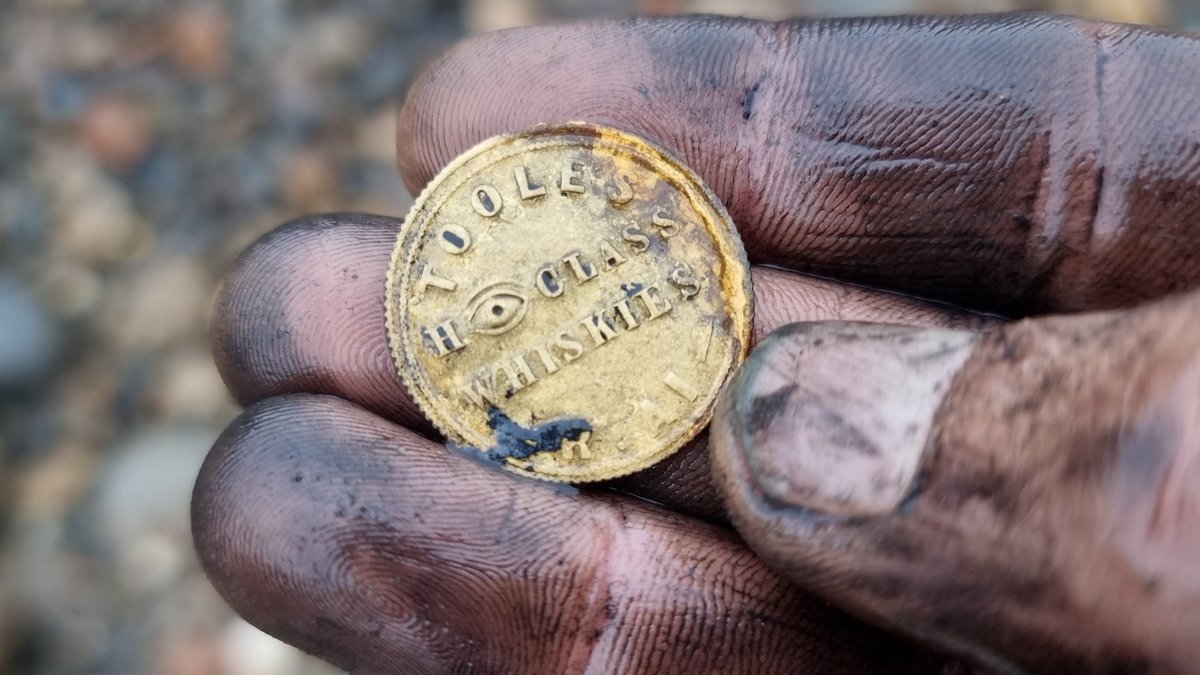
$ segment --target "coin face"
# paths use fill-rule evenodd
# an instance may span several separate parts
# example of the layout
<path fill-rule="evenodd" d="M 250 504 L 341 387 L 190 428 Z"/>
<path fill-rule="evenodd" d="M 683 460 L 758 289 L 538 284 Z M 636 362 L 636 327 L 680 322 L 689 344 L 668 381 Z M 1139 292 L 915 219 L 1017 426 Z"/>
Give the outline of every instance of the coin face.
<path fill-rule="evenodd" d="M 721 204 L 694 173 L 661 149 L 626 132 L 574 122 L 486 140 L 454 161 L 421 193 L 402 228 L 390 268 L 386 298 L 389 336 L 398 369 L 418 404 L 449 441 L 513 471 L 545 480 L 584 482 L 616 477 L 650 466 L 677 450 L 707 425 L 719 391 L 749 349 L 752 303 L 749 272 L 742 244 Z"/>

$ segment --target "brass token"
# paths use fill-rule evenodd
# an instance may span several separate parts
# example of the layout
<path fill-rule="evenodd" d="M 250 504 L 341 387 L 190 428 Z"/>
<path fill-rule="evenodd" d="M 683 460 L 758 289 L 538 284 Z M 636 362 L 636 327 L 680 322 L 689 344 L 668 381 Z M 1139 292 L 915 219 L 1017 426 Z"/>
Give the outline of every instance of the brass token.
<path fill-rule="evenodd" d="M 613 478 L 648 467 L 678 450 L 708 424 L 719 391 L 748 351 L 751 328 L 751 283 L 743 246 L 724 208 L 694 173 L 662 149 L 623 131 L 573 122 L 495 137 L 472 148 L 444 169 L 419 196 L 402 227 L 389 271 L 386 294 L 388 331 L 397 367 L 416 402 L 450 441 L 518 473 L 546 480 L 582 482 Z"/>

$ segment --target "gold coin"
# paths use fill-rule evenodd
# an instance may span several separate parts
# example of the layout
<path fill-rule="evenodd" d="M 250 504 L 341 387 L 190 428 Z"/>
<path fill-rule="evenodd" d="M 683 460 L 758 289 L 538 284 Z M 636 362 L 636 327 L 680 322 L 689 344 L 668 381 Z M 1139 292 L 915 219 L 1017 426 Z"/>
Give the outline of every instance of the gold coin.
<path fill-rule="evenodd" d="M 676 451 L 707 426 L 719 391 L 748 351 L 753 295 L 743 246 L 723 206 L 692 171 L 661 149 L 626 132 L 574 122 L 491 138 L 466 152 L 441 172 L 418 198 L 401 229 L 389 272 L 386 297 L 388 330 L 396 365 L 416 402 L 451 442 L 518 473 L 546 480 L 580 482 L 609 479 L 648 467 Z"/>

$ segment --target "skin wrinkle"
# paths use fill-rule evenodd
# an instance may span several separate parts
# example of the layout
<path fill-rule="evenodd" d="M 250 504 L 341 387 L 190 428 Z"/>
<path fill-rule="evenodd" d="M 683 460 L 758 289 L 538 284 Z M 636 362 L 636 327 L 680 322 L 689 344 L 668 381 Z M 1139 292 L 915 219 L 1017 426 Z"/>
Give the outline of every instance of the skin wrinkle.
<path fill-rule="evenodd" d="M 549 486 L 531 485 L 439 452 L 427 441 L 334 397 L 295 395 L 270 399 L 249 408 L 224 434 L 202 468 L 193 499 L 194 534 L 203 565 L 217 589 L 249 622 L 342 666 L 362 672 L 567 672 L 571 651 L 591 640 L 598 622 L 612 637 L 593 658 L 611 672 L 712 672 L 718 662 L 722 672 L 876 672 L 885 664 L 899 672 L 938 672 L 943 662 L 849 620 L 797 591 L 769 572 L 728 533 L 640 502 L 562 493 Z M 509 520 L 511 535 L 498 545 L 488 538 L 514 495 L 522 516 Z M 605 556 L 593 533 L 605 525 L 618 528 Z M 695 624 L 709 638 L 700 645 L 684 627 Z M 581 585 L 602 594 L 590 600 L 577 592 Z"/>
<path fill-rule="evenodd" d="M 877 586 L 877 581 L 894 576 L 891 593 L 872 595 L 873 604 L 848 603 L 839 596 L 838 601 L 875 623 L 929 642 L 936 642 L 956 652 L 968 655 L 994 672 L 1009 673 L 1023 672 L 1005 661 L 950 632 L 936 630 L 890 611 L 889 598 L 898 604 L 911 597 L 915 583 L 914 574 L 924 577 L 926 569 L 936 583 L 939 572 L 931 569 L 927 560 L 909 567 L 891 565 L 885 556 L 882 560 L 872 558 L 869 542 L 864 550 L 857 533 L 845 531 L 838 523 L 860 528 L 860 521 L 830 520 L 817 513 L 798 509 L 791 505 L 782 510 L 761 493 L 746 464 L 745 448 L 736 435 L 728 435 L 715 453 L 715 475 L 718 484 L 724 487 L 734 523 L 743 534 L 763 534 L 747 537 L 759 556 L 797 582 L 824 595 L 831 589 L 854 588 L 870 594 Z M 958 601 L 963 613 L 959 618 L 976 622 L 978 618 L 972 598 L 964 596 L 967 586 L 944 596 Z M 861 576 L 847 580 L 847 571 L 838 569 L 842 555 L 865 567 Z M 890 525 L 877 528 L 879 533 L 903 541 L 913 536 L 910 531 Z M 718 412 L 723 423 L 734 418 L 733 397 L 724 397 Z M 935 624 L 953 627 L 955 619 L 944 613 Z M 803 549 L 816 541 L 816 550 Z M 939 536 L 953 536 L 952 531 L 944 531 Z M 912 551 L 911 546 L 898 549 Z"/>
<path fill-rule="evenodd" d="M 213 310 L 212 341 L 217 368 L 232 393 L 244 405 L 273 395 L 306 392 L 336 394 L 400 421 L 422 433 L 431 433 L 431 427 L 407 395 L 390 359 L 380 302 L 388 258 L 400 223 L 395 219 L 359 214 L 335 214 L 305 218 L 282 226 L 245 251 L 225 279 Z"/>
<path fill-rule="evenodd" d="M 616 611 L 613 607 L 614 600 L 610 584 L 612 579 L 627 576 L 620 570 L 614 571 L 616 547 L 613 542 L 624 532 L 624 518 L 609 518 L 598 530 L 596 539 L 601 542 L 598 546 L 601 552 L 595 574 L 585 600 L 581 623 L 584 627 L 580 630 L 575 644 L 568 652 L 567 669 L 571 671 L 592 672 L 594 667 L 603 667 L 605 660 L 611 656 L 613 645 L 609 644 L 602 648 L 603 639 L 615 625 Z"/>
<path fill-rule="evenodd" d="M 1191 565 L 1200 542 L 1187 528 L 1156 540 L 1152 529 L 1158 504 L 1195 505 L 1195 444 L 1184 440 L 1161 414 L 1175 415 L 1197 402 L 1195 335 L 1200 334 L 1200 292 L 1121 313 L 1052 317 L 1009 324 L 982 336 L 939 406 L 929 452 L 933 458 L 917 496 L 902 509 L 870 519 L 834 519 L 815 527 L 813 513 L 771 500 L 769 490 L 755 481 L 753 459 L 762 444 L 746 432 L 751 422 L 724 396 L 714 428 L 714 471 L 739 533 L 776 569 L 833 602 L 871 620 L 990 663 L 1010 659 L 1012 668 L 1035 672 L 1190 672 L 1198 656 L 1194 639 L 1200 582 Z M 778 387 L 780 378 L 800 385 L 812 379 L 807 370 L 762 368 L 745 370 L 734 387 L 740 398 Z M 805 333 L 792 332 L 790 339 L 807 340 Z"/>
<path fill-rule="evenodd" d="M 592 116 L 591 100 L 607 101 L 596 121 L 630 129 L 673 149 L 711 185 L 739 225 L 751 259 L 1007 313 L 1120 306 L 1200 284 L 1200 240 L 1189 233 L 1200 212 L 1200 166 L 1178 160 L 1188 149 L 1180 143 L 1200 133 L 1200 96 L 1190 76 L 1200 64 L 1200 44 L 1191 36 L 1049 15 L 1017 14 L 979 17 L 897 18 L 769 23 L 740 20 L 651 19 L 622 24 L 529 28 L 473 39 L 458 47 L 413 88 L 400 115 L 401 165 L 410 186 L 419 187 L 450 158 L 490 134 L 551 120 Z M 550 93 L 532 91 L 517 104 L 508 95 L 522 73 L 549 66 L 581 74 Z M 1096 99 L 1097 35 L 1108 45 L 1103 73 L 1107 102 Z M 489 70 L 490 54 L 520 53 L 522 69 Z M 749 120 L 742 119 L 746 90 L 761 81 Z M 1103 171 L 1103 223 L 1091 224 Z M 1154 275 L 1135 263 L 1150 249 L 1159 263 Z M 586 52 L 572 48 L 585 35 L 594 47 Z M 1149 68 L 1157 77 L 1138 77 Z"/>

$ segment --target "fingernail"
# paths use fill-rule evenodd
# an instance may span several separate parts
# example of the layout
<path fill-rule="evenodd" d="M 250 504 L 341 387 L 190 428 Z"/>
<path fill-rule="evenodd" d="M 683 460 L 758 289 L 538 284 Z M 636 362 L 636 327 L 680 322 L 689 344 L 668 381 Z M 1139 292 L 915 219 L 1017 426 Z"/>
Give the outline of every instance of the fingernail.
<path fill-rule="evenodd" d="M 774 332 L 751 354 L 731 392 L 736 430 L 748 473 L 764 497 L 778 505 L 838 516 L 872 516 L 894 512 L 910 495 L 929 452 L 934 420 L 956 374 L 970 354 L 976 334 L 965 331 L 860 323 L 827 322 L 794 324 Z"/>

